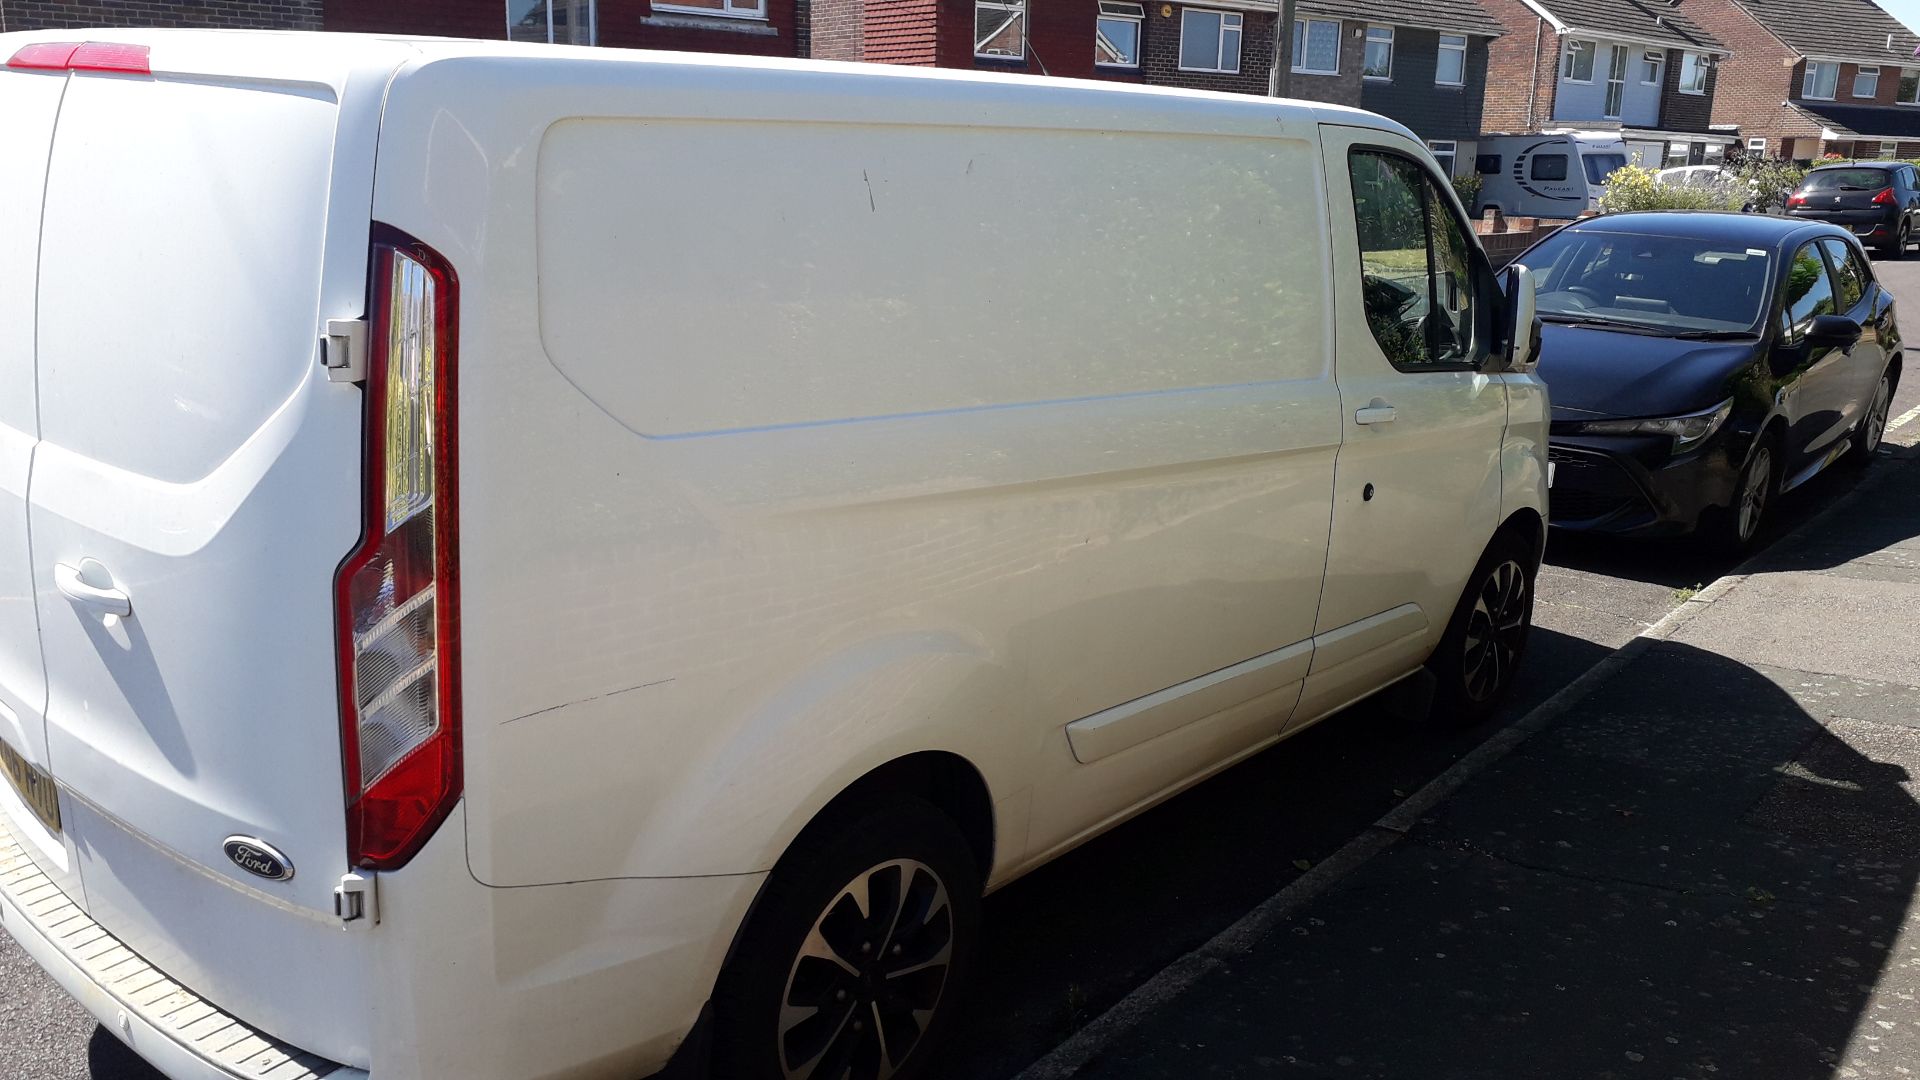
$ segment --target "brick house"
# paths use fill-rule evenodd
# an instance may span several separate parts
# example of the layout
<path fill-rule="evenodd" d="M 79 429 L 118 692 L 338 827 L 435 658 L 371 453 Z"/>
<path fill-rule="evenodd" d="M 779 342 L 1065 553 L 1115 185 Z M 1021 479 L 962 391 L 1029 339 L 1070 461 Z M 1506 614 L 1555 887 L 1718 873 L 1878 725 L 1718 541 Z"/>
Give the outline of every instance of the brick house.
<path fill-rule="evenodd" d="M 1560 129 L 1619 130 L 1633 160 L 1650 167 L 1718 162 L 1736 141 L 1732 132 L 1713 128 L 1719 67 L 1730 51 L 1718 37 L 1689 17 L 1697 0 L 1481 0 L 1507 32 L 1492 45 L 1485 119 L 1488 130 L 1518 133 Z"/>
<path fill-rule="evenodd" d="M 7 30 L 124 25 L 297 29 L 420 34 L 784 56 L 807 56 L 805 0 L 15 0 L 0 0 L 0 28 Z"/>
<path fill-rule="evenodd" d="M 1732 56 L 1723 64 L 1713 113 L 1716 124 L 1737 125 L 1749 152 L 1805 160 L 1830 152 L 1867 157 L 1920 157 L 1920 64 L 1914 57 L 1920 38 L 1869 0 L 1685 0 L 1689 15 L 1733 48 Z"/>

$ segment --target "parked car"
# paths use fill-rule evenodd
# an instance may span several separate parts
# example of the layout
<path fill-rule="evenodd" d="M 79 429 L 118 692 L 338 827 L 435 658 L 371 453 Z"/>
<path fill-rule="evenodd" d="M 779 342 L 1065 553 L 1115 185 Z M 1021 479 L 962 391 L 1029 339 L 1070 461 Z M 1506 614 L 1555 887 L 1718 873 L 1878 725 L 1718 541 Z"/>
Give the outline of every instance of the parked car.
<path fill-rule="evenodd" d="M 1786 213 L 1793 218 L 1827 222 L 1843 227 L 1887 258 L 1902 258 L 1914 238 L 1916 222 L 1920 222 L 1920 185 L 1912 165 L 1891 162 L 1883 164 L 1853 164 L 1822 167 L 1810 171 L 1786 201 Z"/>
<path fill-rule="evenodd" d="M 1628 163 L 1627 147 L 1616 132 L 1560 132 L 1539 134 L 1483 136 L 1478 145 L 1475 168 L 1483 180 L 1473 212 L 1477 217 L 1494 208 L 1508 215 L 1569 219 L 1598 208 L 1610 174 Z"/>
<path fill-rule="evenodd" d="M 1616 214 L 1573 223 L 1520 256 L 1537 276 L 1543 333 L 1541 371 L 1552 391 L 1552 524 L 1565 529 L 1648 535 L 1700 532 L 1729 548 L 1750 544 L 1774 498 L 1842 459 L 1864 464 L 1881 440 L 1901 368 L 1902 346 L 1892 295 L 1879 285 L 1858 240 L 1835 226 L 1791 218 L 1698 212 Z"/>
<path fill-rule="evenodd" d="M 1662 169 L 1655 173 L 1655 182 L 1665 186 L 1708 192 L 1730 204 L 1738 197 L 1742 211 L 1752 211 L 1761 202 L 1757 183 L 1751 180 L 1745 181 L 1727 172 L 1723 165 L 1706 165 L 1702 164 Z"/>
<path fill-rule="evenodd" d="M 451 40 L 121 30 L 0 35 L 0 565 L 1 924 L 107 1028 L 172 1077 L 636 1077 L 706 1047 L 727 1077 L 909 1076 L 934 1061 L 979 934 L 981 896 L 1243 757 L 1403 680 L 1457 720 L 1487 715 L 1523 657 L 1545 527 L 1547 399 L 1531 365 L 1531 279 L 1514 271 L 1504 295 L 1429 152 L 1399 124 L 1338 106 L 909 69 Z"/>

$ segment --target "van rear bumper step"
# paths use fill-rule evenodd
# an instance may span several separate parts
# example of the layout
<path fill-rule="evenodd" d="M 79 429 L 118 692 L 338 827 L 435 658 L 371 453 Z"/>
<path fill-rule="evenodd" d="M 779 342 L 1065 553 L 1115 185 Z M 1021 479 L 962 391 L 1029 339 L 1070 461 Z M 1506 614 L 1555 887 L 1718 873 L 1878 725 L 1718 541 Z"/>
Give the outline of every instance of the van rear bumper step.
<path fill-rule="evenodd" d="M 0 924 L 49 975 L 93 1016 L 172 1080 L 367 1080 L 366 1072 L 349 1068 L 271 1038 L 210 1004 L 152 967 L 84 913 L 30 860 L 5 818 L 0 813 Z"/>

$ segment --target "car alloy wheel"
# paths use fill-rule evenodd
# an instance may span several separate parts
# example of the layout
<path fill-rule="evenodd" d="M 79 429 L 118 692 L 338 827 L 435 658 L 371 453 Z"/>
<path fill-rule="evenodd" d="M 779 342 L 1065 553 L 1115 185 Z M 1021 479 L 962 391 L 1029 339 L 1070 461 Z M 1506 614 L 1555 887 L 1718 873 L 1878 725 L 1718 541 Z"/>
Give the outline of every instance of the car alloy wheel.
<path fill-rule="evenodd" d="M 1867 416 L 1862 435 L 1862 454 L 1871 454 L 1878 448 L 1884 436 L 1891 404 L 1891 379 L 1884 374 L 1878 384 L 1876 394 Z"/>
<path fill-rule="evenodd" d="M 886 1080 L 895 1074 L 919 1045 L 940 1002 L 951 971 L 954 946 L 954 910 L 945 884 L 931 866 L 913 859 L 894 859 L 869 868 L 841 889 L 815 921 L 791 967 L 782 997 L 778 1020 L 778 1054 L 787 1080 Z"/>
<path fill-rule="evenodd" d="M 1466 697 L 1475 703 L 1487 701 L 1498 695 L 1512 676 L 1526 635 L 1528 606 L 1528 575 L 1516 560 L 1508 559 L 1497 563 L 1482 580 L 1469 613 L 1464 642 L 1465 654 L 1462 670 Z"/>
<path fill-rule="evenodd" d="M 1770 446 L 1762 445 L 1756 451 L 1744 476 L 1736 510 L 1737 539 L 1742 543 L 1749 541 L 1757 534 L 1771 492 L 1772 466 Z"/>

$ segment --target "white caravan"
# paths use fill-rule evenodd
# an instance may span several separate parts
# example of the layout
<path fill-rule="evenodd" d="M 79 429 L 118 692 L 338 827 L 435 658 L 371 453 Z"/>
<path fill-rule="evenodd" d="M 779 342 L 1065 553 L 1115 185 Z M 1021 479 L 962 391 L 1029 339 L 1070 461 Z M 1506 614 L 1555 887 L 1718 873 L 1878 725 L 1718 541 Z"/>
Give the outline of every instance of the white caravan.
<path fill-rule="evenodd" d="M 1492 207 L 1510 216 L 1569 219 L 1598 208 L 1609 175 L 1629 162 L 1627 146 L 1616 133 L 1606 132 L 1563 132 L 1526 135 L 1487 135 L 1479 141 L 1475 167 L 1483 182 L 1473 211 L 1477 217 Z"/>
<path fill-rule="evenodd" d="M 921 70 L 472 42 L 122 30 L 0 35 L 0 759 L 0 920 L 25 949 L 114 1033 L 172 1078 L 633 1078 L 679 1059 L 736 1078 L 910 1075 L 936 1056 L 988 891 L 1363 696 L 1410 678 L 1455 719 L 1483 716 L 1509 684 L 1524 645 L 1545 517 L 1547 392 L 1531 370 L 1531 279 L 1511 272 L 1503 295 L 1425 148 L 1399 125 L 1350 109 L 1245 97 Z"/>

